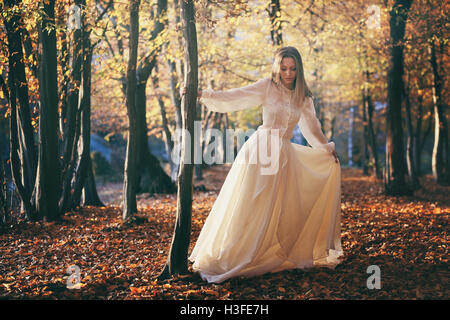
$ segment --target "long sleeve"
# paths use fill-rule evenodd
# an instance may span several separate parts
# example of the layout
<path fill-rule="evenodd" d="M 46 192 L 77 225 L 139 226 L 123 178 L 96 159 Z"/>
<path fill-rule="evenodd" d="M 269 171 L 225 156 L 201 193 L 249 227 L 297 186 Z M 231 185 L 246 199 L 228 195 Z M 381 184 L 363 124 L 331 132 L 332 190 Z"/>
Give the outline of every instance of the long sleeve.
<path fill-rule="evenodd" d="M 229 89 L 230 90 L 217 91 L 210 89 L 206 89 L 202 91 L 202 95 L 199 101 L 206 106 L 208 110 L 223 113 L 241 110 L 257 106 L 263 103 L 265 92 L 269 78 L 263 78 L 250 85 L 239 88 Z"/>
<path fill-rule="evenodd" d="M 336 148 L 334 142 L 328 142 L 328 140 L 322 131 L 320 123 L 316 116 L 313 99 L 308 97 L 302 106 L 300 119 L 298 124 L 303 135 L 309 144 L 314 148 L 321 148 L 331 152 Z"/>

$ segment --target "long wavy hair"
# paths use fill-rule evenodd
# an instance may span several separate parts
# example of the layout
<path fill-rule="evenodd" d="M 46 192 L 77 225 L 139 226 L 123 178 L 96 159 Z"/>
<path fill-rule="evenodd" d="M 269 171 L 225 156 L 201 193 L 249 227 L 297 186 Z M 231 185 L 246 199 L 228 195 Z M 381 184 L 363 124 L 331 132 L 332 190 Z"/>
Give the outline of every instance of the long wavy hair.
<path fill-rule="evenodd" d="M 280 73 L 281 63 L 283 58 L 290 57 L 294 59 L 296 67 L 296 76 L 294 82 L 294 101 L 298 102 L 297 106 L 300 107 L 304 101 L 305 97 L 311 97 L 313 96 L 305 80 L 304 73 L 303 65 L 301 56 L 299 52 L 295 47 L 290 46 L 286 46 L 280 48 L 276 51 L 272 68 L 272 81 L 279 89 L 281 85 L 282 86 Z"/>

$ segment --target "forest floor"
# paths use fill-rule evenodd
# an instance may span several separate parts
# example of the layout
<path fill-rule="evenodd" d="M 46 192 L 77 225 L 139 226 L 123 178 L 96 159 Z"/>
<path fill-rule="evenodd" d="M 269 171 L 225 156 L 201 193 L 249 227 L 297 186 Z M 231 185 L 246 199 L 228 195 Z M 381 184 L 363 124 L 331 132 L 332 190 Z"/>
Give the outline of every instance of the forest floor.
<path fill-rule="evenodd" d="M 383 195 L 381 182 L 371 177 L 364 177 L 360 169 L 342 168 L 342 242 L 344 253 L 342 261 L 335 269 L 317 268 L 306 270 L 291 270 L 250 278 L 234 278 L 219 284 L 208 284 L 196 274 L 160 281 L 155 280 L 165 263 L 172 236 L 176 209 L 176 195 L 139 195 L 139 213 L 131 224 L 121 223 L 121 184 L 99 185 L 100 196 L 107 206 L 103 208 L 85 207 L 65 215 L 62 223 L 33 223 L 22 221 L 0 236 L 0 298 L 5 299 L 449 299 L 448 245 L 447 228 L 450 210 L 450 187 L 437 186 L 428 175 L 421 178 L 422 189 L 417 191 L 413 197 L 391 197 Z M 216 166 L 204 171 L 204 180 L 195 184 L 207 187 L 207 192 L 195 191 L 193 200 L 191 250 L 229 169 L 227 166 Z M 372 275 L 366 272 L 370 265 L 379 266 L 381 273 L 381 289 L 367 289 L 367 279 Z M 75 289 L 67 289 L 67 268 L 72 265 L 79 267 L 81 281 Z"/>

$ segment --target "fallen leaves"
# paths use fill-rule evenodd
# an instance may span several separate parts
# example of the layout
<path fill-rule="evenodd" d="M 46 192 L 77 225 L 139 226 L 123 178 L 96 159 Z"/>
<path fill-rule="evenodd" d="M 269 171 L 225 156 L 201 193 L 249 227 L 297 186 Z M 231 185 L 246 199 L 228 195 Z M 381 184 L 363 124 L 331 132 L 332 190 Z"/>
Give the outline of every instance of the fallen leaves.
<path fill-rule="evenodd" d="M 342 263 L 333 270 L 322 268 L 303 270 L 291 270 L 250 278 L 234 278 L 220 284 L 208 284 L 195 274 L 182 275 L 166 281 L 155 281 L 156 277 L 163 268 L 170 244 L 175 219 L 176 199 L 174 195 L 156 195 L 146 198 L 142 196 L 139 203 L 141 211 L 132 224 L 121 224 L 121 208 L 112 206 L 104 208 L 87 207 L 66 214 L 61 224 L 21 223 L 8 233 L 0 236 L 0 297 L 8 298 L 71 299 L 432 299 L 448 299 L 448 243 L 447 228 L 450 203 L 441 194 L 448 194 L 449 188 L 437 187 L 427 176 L 421 180 L 424 190 L 419 191 L 414 197 L 387 197 L 383 195 L 381 183 L 372 178 L 362 177 L 360 170 L 342 168 L 342 174 L 341 232 L 344 255 Z M 218 193 L 206 192 L 195 192 L 194 196 L 191 250 Z M 378 265 L 381 270 L 381 290 L 369 290 L 366 285 L 367 275 L 366 270 L 369 265 Z M 69 290 L 66 283 L 69 276 L 66 271 L 71 264 L 80 267 L 80 282 L 76 288 Z M 214 174 L 210 174 L 211 179 L 220 176 L 214 167 Z M 213 182 L 220 185 L 223 179 Z"/>

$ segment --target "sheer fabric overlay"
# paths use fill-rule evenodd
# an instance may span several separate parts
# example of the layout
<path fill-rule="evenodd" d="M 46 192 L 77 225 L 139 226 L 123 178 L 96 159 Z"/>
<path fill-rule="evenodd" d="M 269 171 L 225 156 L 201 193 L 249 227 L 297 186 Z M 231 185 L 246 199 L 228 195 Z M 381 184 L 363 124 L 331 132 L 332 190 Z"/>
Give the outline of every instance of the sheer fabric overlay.
<path fill-rule="evenodd" d="M 334 142 L 329 142 L 322 132 L 315 110 L 312 98 L 306 98 L 300 108 L 292 102 L 293 92 L 283 86 L 278 87 L 267 77 L 247 86 L 223 91 L 205 89 L 200 100 L 209 110 L 217 112 L 230 112 L 258 106 L 262 106 L 263 122 L 244 144 L 238 153 L 202 229 L 189 259 L 193 263 L 192 267 L 205 281 L 218 283 L 235 276 L 253 276 L 289 269 L 319 266 L 336 267 L 342 254 L 340 228 L 341 173 L 340 163 L 336 163 L 331 153 L 335 147 Z M 297 124 L 311 148 L 290 142 L 293 130 Z M 270 163 L 264 163 L 262 155 L 270 155 Z"/>

